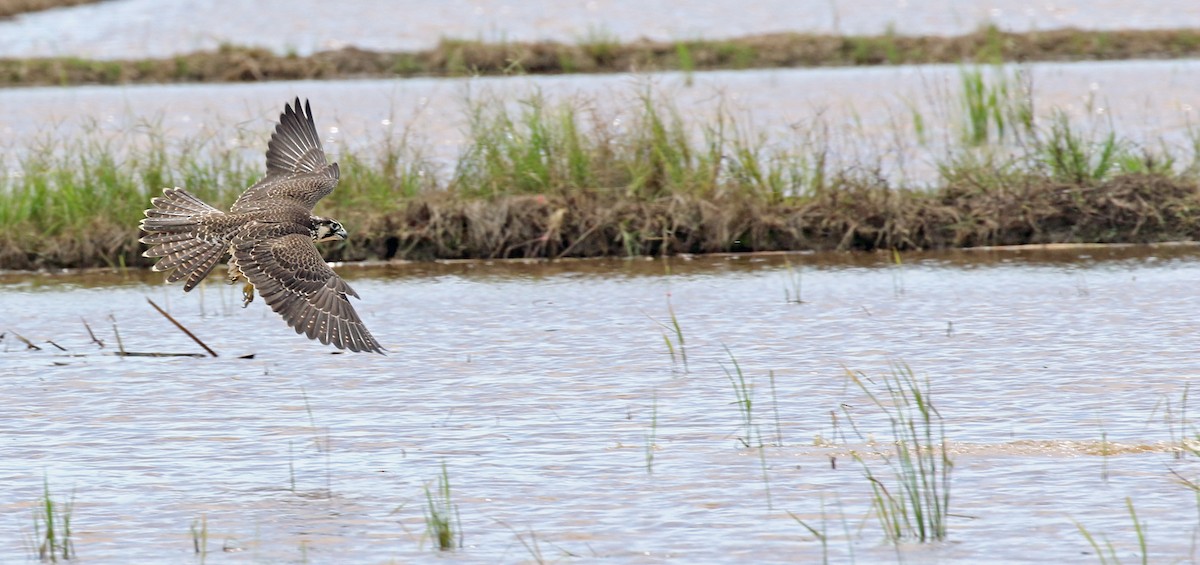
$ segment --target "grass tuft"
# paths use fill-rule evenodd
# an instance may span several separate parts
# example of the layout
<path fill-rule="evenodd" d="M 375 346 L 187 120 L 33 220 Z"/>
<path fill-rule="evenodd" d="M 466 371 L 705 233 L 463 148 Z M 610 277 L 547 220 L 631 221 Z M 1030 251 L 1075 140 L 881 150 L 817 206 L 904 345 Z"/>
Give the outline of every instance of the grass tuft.
<path fill-rule="evenodd" d="M 451 487 L 445 462 L 442 462 L 442 474 L 437 478 L 436 487 L 431 491 L 428 485 L 424 486 L 427 504 L 425 511 L 426 535 L 435 541 L 439 550 L 444 551 L 450 551 L 462 547 L 463 541 L 461 527 L 461 521 L 458 511 L 457 506 L 452 503 L 451 494 Z"/>
<path fill-rule="evenodd" d="M 873 391 L 878 385 L 861 372 L 847 371 L 847 375 L 867 396 L 871 403 L 883 413 L 890 425 L 893 449 L 891 453 L 880 453 L 891 472 L 891 477 L 879 476 L 870 468 L 865 457 L 856 453 L 855 458 L 861 465 L 872 490 L 873 507 L 888 540 L 895 543 L 905 540 L 914 540 L 922 543 L 946 539 L 950 500 L 950 481 L 953 462 L 947 453 L 943 419 L 932 402 L 928 379 L 919 380 L 907 365 L 893 363 L 891 373 L 882 380 L 883 395 Z"/>
<path fill-rule="evenodd" d="M 66 503 L 53 501 L 48 484 L 48 479 L 44 477 L 43 495 L 34 513 L 34 536 L 37 549 L 37 557 L 39 561 L 57 563 L 59 559 L 70 560 L 76 557 L 71 528 L 71 522 L 74 505 L 74 496 Z"/>
<path fill-rule="evenodd" d="M 1053 179 L 1084 186 L 1090 186 L 1103 180 L 1116 171 L 1122 148 L 1114 132 L 1108 132 L 1095 141 L 1090 140 L 1075 129 L 1066 115 L 1061 112 L 1056 112 L 1053 117 L 1048 137 L 1044 139 L 1039 148 L 1041 161 Z"/>

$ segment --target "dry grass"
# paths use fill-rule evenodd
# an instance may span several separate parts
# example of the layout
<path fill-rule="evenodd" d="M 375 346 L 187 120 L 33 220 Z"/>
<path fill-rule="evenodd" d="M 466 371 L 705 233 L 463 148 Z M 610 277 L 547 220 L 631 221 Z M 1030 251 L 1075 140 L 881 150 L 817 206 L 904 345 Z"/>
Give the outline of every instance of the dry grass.
<path fill-rule="evenodd" d="M 383 215 L 364 231 L 378 236 L 359 236 L 356 245 L 342 249 L 335 256 L 342 259 L 381 258 L 429 259 L 448 258 L 578 257 L 669 254 L 741 251 L 923 249 L 1035 243 L 1116 242 L 1156 242 L 1200 238 L 1200 187 L 1194 181 L 1147 175 L 1121 175 L 1092 186 L 1071 185 L 1032 175 L 1005 189 L 983 191 L 955 185 L 929 192 L 851 181 L 827 191 L 774 204 L 733 195 L 707 196 L 684 193 L 649 199 L 629 199 L 611 192 L 583 191 L 577 193 L 466 199 L 450 194 L 425 195 L 405 202 L 400 210 Z"/>

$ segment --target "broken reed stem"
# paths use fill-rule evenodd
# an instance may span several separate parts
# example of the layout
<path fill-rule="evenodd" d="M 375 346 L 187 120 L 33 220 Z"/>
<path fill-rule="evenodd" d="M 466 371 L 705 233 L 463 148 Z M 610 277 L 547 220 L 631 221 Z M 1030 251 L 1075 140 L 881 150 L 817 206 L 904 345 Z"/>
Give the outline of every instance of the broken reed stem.
<path fill-rule="evenodd" d="M 204 349 L 208 353 L 213 357 L 218 357 L 218 354 L 210 348 L 201 340 L 150 299 L 147 296 L 146 301 L 152 306 L 162 315 L 184 333 Z"/>
<path fill-rule="evenodd" d="M 97 344 L 100 348 L 104 348 L 104 342 L 98 339 L 94 333 L 92 329 L 85 319 L 81 318 L 81 322 L 82 321 L 89 335 L 93 342 Z"/>
<path fill-rule="evenodd" d="M 110 320 L 112 321 L 114 334 L 116 340 L 118 344 L 119 355 L 124 356 L 127 354 L 123 346 L 123 342 L 122 342 L 114 315 L 110 315 Z"/>
<path fill-rule="evenodd" d="M 20 341 L 24 343 L 27 347 L 27 349 L 39 350 L 39 352 L 42 348 L 34 344 L 29 340 L 24 337 L 15 331 L 12 331 L 12 334 Z"/>

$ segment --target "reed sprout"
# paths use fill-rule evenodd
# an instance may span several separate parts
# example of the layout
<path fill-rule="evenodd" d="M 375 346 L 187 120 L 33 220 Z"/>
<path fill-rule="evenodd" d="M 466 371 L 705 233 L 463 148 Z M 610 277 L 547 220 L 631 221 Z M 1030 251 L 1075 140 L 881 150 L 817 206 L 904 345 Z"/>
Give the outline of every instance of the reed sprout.
<path fill-rule="evenodd" d="M 34 538 L 37 558 L 44 562 L 57 563 L 60 559 L 66 561 L 75 558 L 76 554 L 72 537 L 72 518 L 74 507 L 74 496 L 67 502 L 57 502 L 53 499 L 48 484 L 48 478 L 44 478 L 42 496 L 35 509 L 33 521 L 34 529 Z"/>
<path fill-rule="evenodd" d="M 881 411 L 888 422 L 891 433 L 891 452 L 878 453 L 891 472 L 889 476 L 876 474 L 862 454 L 855 454 L 871 487 L 873 508 L 888 540 L 895 543 L 905 540 L 923 542 L 940 541 L 946 539 L 950 502 L 950 482 L 953 462 L 947 451 L 943 419 L 933 403 L 928 380 L 919 379 L 906 364 L 893 364 L 891 372 L 876 383 L 864 374 L 847 370 L 847 375 L 867 397 L 871 405 Z M 882 387 L 881 394 L 873 390 Z"/>
<path fill-rule="evenodd" d="M 427 504 L 425 512 L 426 535 L 435 541 L 439 550 L 444 551 L 450 551 L 462 547 L 463 537 L 460 518 L 457 505 L 453 504 L 451 494 L 451 484 L 448 477 L 448 472 L 445 462 L 442 462 L 442 471 L 436 481 L 436 486 L 431 490 L 427 484 L 425 490 Z"/>
<path fill-rule="evenodd" d="M 1099 540 L 1085 527 L 1079 522 L 1075 521 L 1076 526 L 1085 539 L 1092 548 L 1101 565 L 1120 565 L 1122 561 L 1116 549 L 1106 535 L 1101 535 Z M 1131 520 L 1134 534 L 1139 548 L 1138 561 L 1143 565 L 1149 564 L 1145 524 L 1139 520 L 1134 506 L 1130 497 L 1126 497 L 1125 505 Z"/>

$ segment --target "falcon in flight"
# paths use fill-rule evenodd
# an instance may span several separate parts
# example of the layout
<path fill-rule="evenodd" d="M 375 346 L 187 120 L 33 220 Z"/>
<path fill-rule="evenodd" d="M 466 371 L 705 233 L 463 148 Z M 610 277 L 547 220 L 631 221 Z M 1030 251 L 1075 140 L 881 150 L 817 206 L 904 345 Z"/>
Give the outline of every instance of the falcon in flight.
<path fill-rule="evenodd" d="M 153 208 L 146 210 L 139 227 L 147 234 L 139 240 L 150 246 L 143 256 L 162 258 L 152 267 L 156 271 L 170 271 L 167 282 L 185 281 L 183 289 L 190 292 L 229 253 L 229 283 L 245 276 L 244 306 L 252 300 L 255 287 L 266 303 L 300 334 L 354 352 L 385 352 L 358 316 L 347 297 L 359 295 L 331 269 L 318 252 L 315 242 L 346 239 L 347 233 L 338 221 L 312 214 L 316 202 L 333 191 L 340 177 L 337 163 L 328 164 L 307 101 L 302 108 L 298 97 L 293 105 L 286 105 L 266 151 L 267 174 L 240 196 L 227 213 L 211 206 L 181 188 L 164 188 L 163 195 L 152 199 Z"/>

